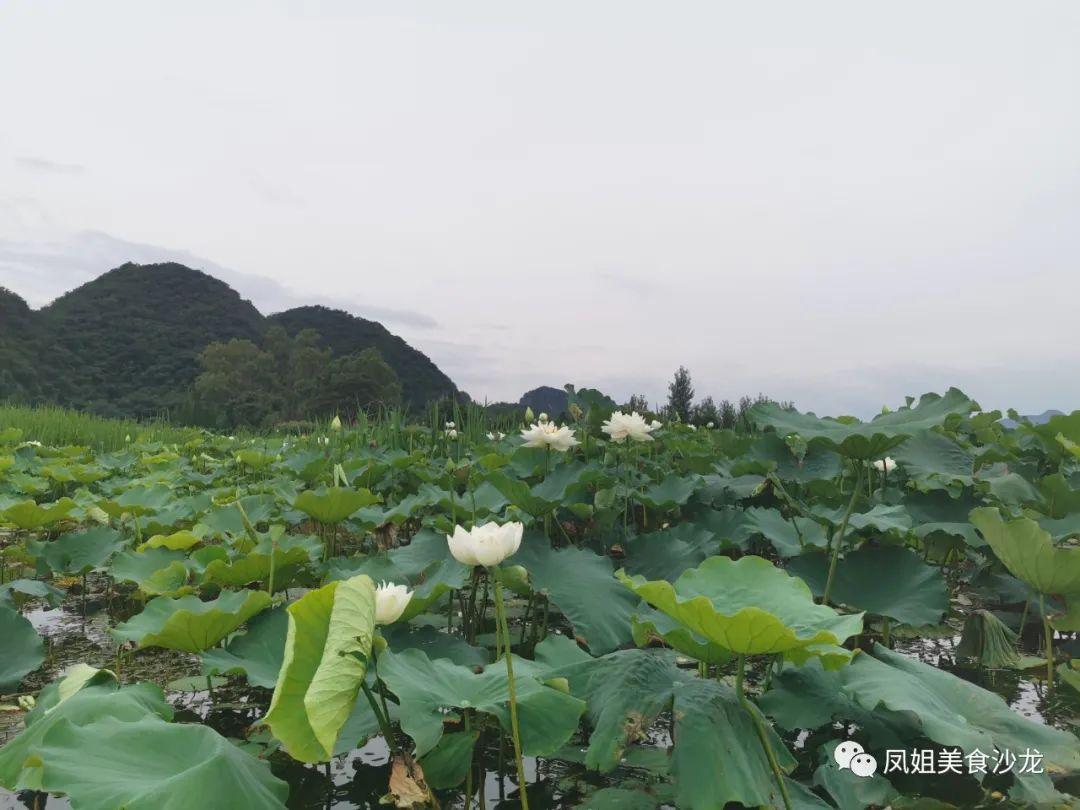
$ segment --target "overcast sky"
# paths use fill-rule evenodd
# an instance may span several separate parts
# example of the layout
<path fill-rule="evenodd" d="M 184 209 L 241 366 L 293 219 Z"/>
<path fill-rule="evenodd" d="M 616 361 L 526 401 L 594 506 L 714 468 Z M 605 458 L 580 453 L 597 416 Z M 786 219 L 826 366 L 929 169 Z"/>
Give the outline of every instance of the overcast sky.
<path fill-rule="evenodd" d="M 6 0 L 0 8 L 0 282 L 38 305 L 124 261 L 176 257 L 226 279 L 266 312 L 308 301 L 330 303 L 381 321 L 427 354 L 476 399 L 514 399 L 537 384 L 589 383 L 622 398 L 637 390 L 659 400 L 676 365 L 689 366 L 699 393 L 731 398 L 761 390 L 821 413 L 869 413 L 906 395 L 958 385 L 988 407 L 1016 406 L 1023 412 L 1080 407 L 1080 8 L 1077 2 L 627 2 L 196 2 Z"/>

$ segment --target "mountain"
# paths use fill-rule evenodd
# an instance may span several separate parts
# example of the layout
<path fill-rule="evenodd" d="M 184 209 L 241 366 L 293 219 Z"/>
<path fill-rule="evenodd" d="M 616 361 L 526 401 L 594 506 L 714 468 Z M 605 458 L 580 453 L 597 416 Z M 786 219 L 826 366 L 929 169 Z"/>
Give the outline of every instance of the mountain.
<path fill-rule="evenodd" d="M 556 419 L 567 409 L 568 401 L 568 395 L 565 390 L 548 386 L 541 386 L 524 393 L 518 403 L 523 408 L 528 407 L 532 408 L 534 414 L 547 413 L 551 418 Z"/>
<path fill-rule="evenodd" d="M 379 323 L 354 316 L 346 312 L 321 306 L 303 306 L 272 315 L 267 320 L 283 327 L 291 337 L 305 329 L 312 329 L 322 337 L 322 344 L 336 355 L 350 354 L 374 347 L 395 371 L 402 382 L 405 403 L 415 409 L 422 408 L 428 401 L 454 396 L 457 392 L 456 386 L 428 357 L 410 346 Z"/>
<path fill-rule="evenodd" d="M 35 397 L 41 394 L 40 378 L 33 359 L 33 347 L 38 338 L 35 314 L 21 297 L 5 288 L 0 287 L 0 392 L 9 391 L 20 397 Z"/>
<path fill-rule="evenodd" d="M 430 360 L 377 323 L 319 307 L 305 307 L 267 318 L 225 283 L 205 273 L 176 263 L 142 265 L 127 263 L 71 291 L 40 310 L 32 311 L 20 297 L 0 287 L 0 397 L 52 402 L 112 416 L 146 417 L 176 410 L 190 403 L 192 386 L 199 373 L 199 355 L 208 344 L 239 338 L 259 342 L 269 325 L 279 323 L 291 332 L 310 326 L 320 332 L 335 354 L 375 347 L 400 378 L 410 404 L 423 405 L 425 396 L 456 392 L 455 386 Z"/>

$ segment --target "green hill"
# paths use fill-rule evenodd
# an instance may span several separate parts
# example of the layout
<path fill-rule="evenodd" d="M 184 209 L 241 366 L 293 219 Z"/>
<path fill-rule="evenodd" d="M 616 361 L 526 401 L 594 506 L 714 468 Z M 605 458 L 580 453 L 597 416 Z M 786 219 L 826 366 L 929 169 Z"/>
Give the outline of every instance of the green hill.
<path fill-rule="evenodd" d="M 409 405 L 417 406 L 457 388 L 429 359 L 377 323 L 320 307 L 304 307 L 267 318 L 225 283 L 205 273 L 174 263 L 145 265 L 125 264 L 71 291 L 40 310 L 32 311 L 20 297 L 0 287 L 0 399 L 54 403 L 109 416 L 144 417 L 180 410 L 190 405 L 193 382 L 200 372 L 199 357 L 206 345 L 238 338 L 259 342 L 269 324 L 277 322 L 292 334 L 308 326 L 318 330 L 335 355 L 376 347 L 401 379 Z"/>

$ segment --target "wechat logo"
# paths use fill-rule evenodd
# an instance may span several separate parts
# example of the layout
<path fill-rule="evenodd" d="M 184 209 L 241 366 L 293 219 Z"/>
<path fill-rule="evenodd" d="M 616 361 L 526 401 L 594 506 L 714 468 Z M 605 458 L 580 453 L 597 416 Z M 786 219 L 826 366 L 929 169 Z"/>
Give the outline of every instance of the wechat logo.
<path fill-rule="evenodd" d="M 871 755 L 865 752 L 862 746 L 854 741 L 848 740 L 841 743 L 834 749 L 833 756 L 840 769 L 849 769 L 855 775 L 859 777 L 871 777 L 876 773 L 878 765 L 876 759 Z"/>

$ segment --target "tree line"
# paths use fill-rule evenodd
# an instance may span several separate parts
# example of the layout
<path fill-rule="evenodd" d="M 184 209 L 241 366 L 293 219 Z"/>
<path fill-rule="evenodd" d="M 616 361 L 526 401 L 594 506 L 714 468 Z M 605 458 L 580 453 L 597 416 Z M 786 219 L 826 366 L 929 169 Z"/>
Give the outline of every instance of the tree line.
<path fill-rule="evenodd" d="M 756 397 L 742 396 L 736 403 L 724 398 L 718 404 L 711 395 L 694 403 L 695 392 L 690 372 L 685 366 L 679 366 L 669 386 L 667 402 L 657 412 L 662 419 L 700 426 L 710 426 L 750 433 L 753 428 L 748 412 L 754 405 L 764 403 L 776 403 L 785 408 L 794 408 L 792 401 L 778 401 L 760 392 Z M 650 411 L 645 395 L 636 394 L 631 397 L 627 407 L 640 412 Z"/>
<path fill-rule="evenodd" d="M 218 428 L 248 427 L 267 428 L 285 424 L 339 416 L 344 419 L 354 419 L 360 411 L 371 413 L 383 408 L 396 408 L 402 404 L 402 385 L 397 375 L 374 348 L 334 357 L 330 349 L 322 347 L 320 335 L 312 329 L 304 329 L 291 338 L 283 327 L 273 326 L 267 329 L 260 345 L 246 338 L 208 344 L 199 357 L 200 371 L 194 386 L 195 408 L 198 422 Z"/>

